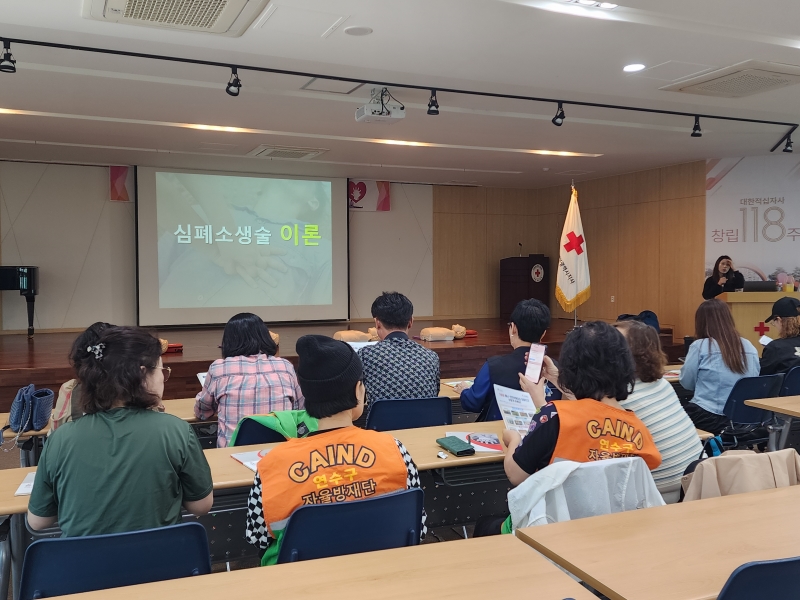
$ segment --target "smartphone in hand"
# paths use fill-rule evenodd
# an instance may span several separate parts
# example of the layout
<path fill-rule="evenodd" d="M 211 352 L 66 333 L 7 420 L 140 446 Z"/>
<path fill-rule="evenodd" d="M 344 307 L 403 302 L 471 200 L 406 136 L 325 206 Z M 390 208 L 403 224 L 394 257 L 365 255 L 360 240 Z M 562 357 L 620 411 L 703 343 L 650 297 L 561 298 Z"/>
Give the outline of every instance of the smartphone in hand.
<path fill-rule="evenodd" d="M 528 360 L 525 373 L 525 377 L 534 383 L 538 383 L 540 379 L 543 366 L 543 362 L 546 346 L 541 344 L 532 344 L 528 354 Z"/>

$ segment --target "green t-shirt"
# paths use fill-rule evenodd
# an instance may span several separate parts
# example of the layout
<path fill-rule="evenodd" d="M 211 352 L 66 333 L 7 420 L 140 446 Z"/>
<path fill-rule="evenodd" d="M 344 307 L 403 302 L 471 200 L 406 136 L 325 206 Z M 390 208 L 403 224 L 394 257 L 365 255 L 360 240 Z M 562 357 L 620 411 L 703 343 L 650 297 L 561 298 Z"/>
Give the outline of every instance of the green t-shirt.
<path fill-rule="evenodd" d="M 200 445 L 189 424 L 174 416 L 143 409 L 117 408 L 106 412 L 88 415 L 60 427 L 48 438 L 41 456 L 28 509 L 35 515 L 43 517 L 56 516 L 65 537 L 85 536 L 138 530 L 180 523 L 182 502 L 201 500 L 212 491 L 213 485 L 210 470 Z"/>

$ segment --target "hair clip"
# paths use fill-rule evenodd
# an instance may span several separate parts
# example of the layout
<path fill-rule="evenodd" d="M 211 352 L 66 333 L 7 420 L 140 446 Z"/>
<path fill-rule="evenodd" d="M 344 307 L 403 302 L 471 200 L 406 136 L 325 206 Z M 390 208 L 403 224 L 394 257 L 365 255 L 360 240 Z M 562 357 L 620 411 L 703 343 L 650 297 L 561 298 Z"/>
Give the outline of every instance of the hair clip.
<path fill-rule="evenodd" d="M 94 354 L 96 360 L 103 360 L 103 351 L 106 344 L 100 343 L 93 346 L 87 347 L 87 352 Z"/>

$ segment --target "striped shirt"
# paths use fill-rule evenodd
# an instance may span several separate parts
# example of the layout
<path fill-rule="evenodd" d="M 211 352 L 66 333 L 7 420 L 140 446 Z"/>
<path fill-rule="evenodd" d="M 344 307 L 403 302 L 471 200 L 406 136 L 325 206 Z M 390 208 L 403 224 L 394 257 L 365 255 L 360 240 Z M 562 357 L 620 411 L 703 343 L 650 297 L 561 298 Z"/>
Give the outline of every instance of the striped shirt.
<path fill-rule="evenodd" d="M 244 417 L 283 410 L 304 409 L 304 399 L 292 364 L 284 359 L 263 354 L 252 356 L 239 356 L 216 360 L 210 366 L 202 391 L 196 396 L 195 415 L 201 421 L 218 414 L 218 447 L 226 447 L 239 421 Z"/>
<path fill-rule="evenodd" d="M 626 410 L 632 410 L 648 429 L 662 457 L 662 464 L 651 472 L 658 488 L 663 489 L 679 483 L 684 472 L 689 463 L 699 458 L 702 450 L 702 444 L 692 422 L 684 410 L 671 384 L 662 378 L 654 382 L 644 383 L 637 380 L 632 394 L 625 400 L 619 402 Z"/>

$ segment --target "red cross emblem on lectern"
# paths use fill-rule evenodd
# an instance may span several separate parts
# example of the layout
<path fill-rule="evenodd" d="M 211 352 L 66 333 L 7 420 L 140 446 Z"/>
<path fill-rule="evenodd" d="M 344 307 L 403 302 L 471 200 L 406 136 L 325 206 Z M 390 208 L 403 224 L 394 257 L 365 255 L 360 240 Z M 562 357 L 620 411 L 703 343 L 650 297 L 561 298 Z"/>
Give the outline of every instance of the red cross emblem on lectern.
<path fill-rule="evenodd" d="M 541 268 L 537 267 L 534 270 L 534 277 L 536 280 L 540 280 L 543 274 Z"/>
<path fill-rule="evenodd" d="M 569 232 L 567 235 L 568 243 L 564 245 L 565 250 L 569 252 L 574 250 L 578 256 L 584 252 L 582 246 L 584 239 L 582 236 L 578 236 L 573 232 Z"/>
<path fill-rule="evenodd" d="M 766 326 L 764 322 L 760 322 L 758 326 L 754 327 L 754 331 L 758 333 L 759 333 L 760 336 L 766 335 L 764 334 L 769 331 L 771 327 L 767 326 Z"/>

